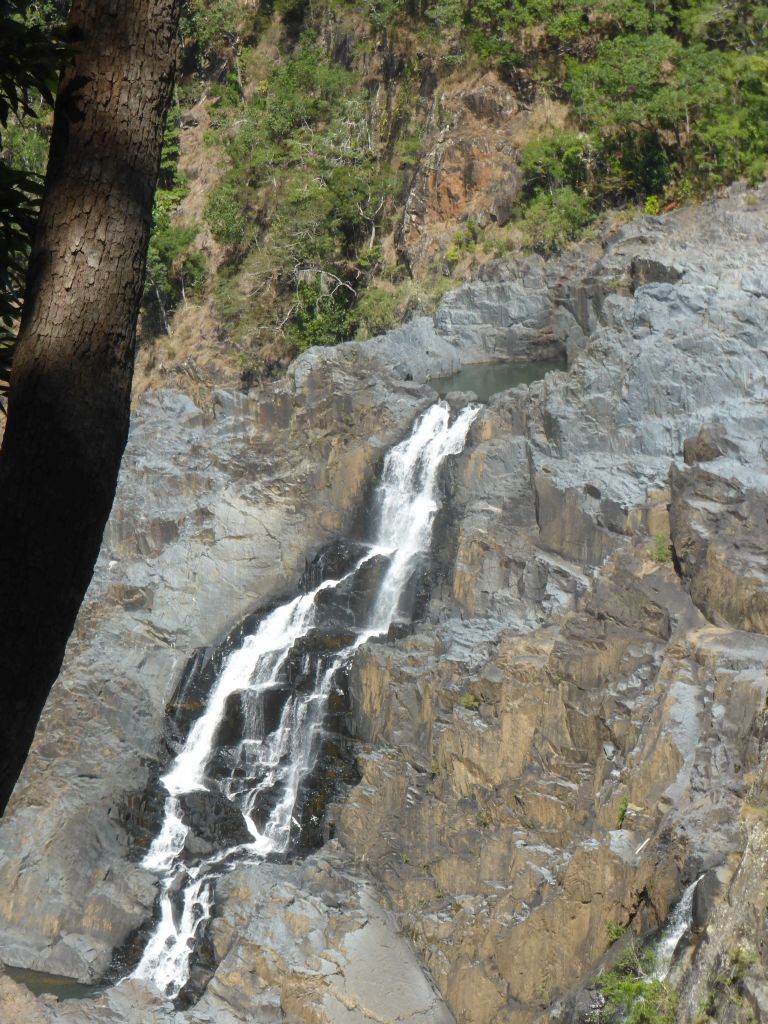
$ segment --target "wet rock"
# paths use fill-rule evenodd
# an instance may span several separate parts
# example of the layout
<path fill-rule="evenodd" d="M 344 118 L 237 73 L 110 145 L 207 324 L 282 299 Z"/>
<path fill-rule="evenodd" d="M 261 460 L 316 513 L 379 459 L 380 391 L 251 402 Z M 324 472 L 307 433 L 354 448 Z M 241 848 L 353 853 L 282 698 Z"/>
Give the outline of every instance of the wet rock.
<path fill-rule="evenodd" d="M 251 1020 L 253 991 L 274 992 L 278 998 L 268 1019 L 308 1020 L 315 1024 L 362 1024 L 370 1020 L 428 1021 L 432 1024 L 450 1024 L 454 1021 L 420 967 L 406 939 L 398 933 L 392 917 L 379 904 L 369 882 L 339 868 L 338 854 L 332 847 L 295 870 L 278 864 L 239 870 L 222 886 L 226 911 L 214 927 L 214 940 L 221 965 L 194 1013 L 201 1016 L 227 1006 Z"/>
<path fill-rule="evenodd" d="M 242 815 L 236 807 L 222 795 L 215 791 L 199 791 L 183 795 L 179 799 L 182 811 L 182 820 L 192 831 L 195 837 L 208 847 L 215 849 L 226 848 L 249 842 L 251 838 Z"/>
<path fill-rule="evenodd" d="M 747 1014 L 763 1015 L 766 956 L 766 620 L 763 613 L 767 477 L 764 435 L 768 295 L 758 267 L 768 239 L 768 189 L 745 195 L 737 186 L 716 202 L 663 217 L 642 217 L 557 260 L 497 265 L 446 299 L 436 318 L 421 318 L 382 338 L 302 355 L 282 383 L 251 396 L 218 395 L 214 422 L 178 396 L 153 398 L 140 414 L 103 560 L 1 837 L 2 957 L 86 977 L 97 975 L 111 949 L 147 916 L 156 891 L 136 860 L 116 794 L 136 791 L 159 766 L 163 712 L 192 653 L 203 677 L 212 664 L 211 644 L 256 606 L 293 592 L 324 541 L 358 525 L 373 465 L 429 398 L 421 382 L 466 362 L 568 349 L 571 369 L 492 400 L 473 425 L 469 446 L 445 475 L 448 502 L 415 629 L 366 645 L 349 670 L 349 711 L 338 708 L 331 745 L 340 749 L 343 717 L 355 735 L 359 784 L 332 790 L 339 760 L 325 760 L 301 811 L 310 833 L 313 794 L 328 786 L 327 845 L 302 861 L 237 868 L 221 885 L 211 930 L 215 971 L 196 1005 L 178 1011 L 130 980 L 79 1006 L 44 1007 L 50 1021 L 201 1022 L 290 1021 L 302 1024 L 400 1020 L 500 1024 L 587 1020 L 596 996 L 591 982 L 618 927 L 639 938 L 655 933 L 692 878 L 715 870 L 720 887 L 702 887 L 694 935 L 673 971 L 683 995 L 680 1022 L 690 1024 L 718 976 L 730 978 Z M 178 691 L 179 719 L 190 720 L 201 691 L 191 674 Z M 358 550 L 352 544 L 309 572 L 341 572 Z M 468 91 L 466 116 L 494 123 L 495 111 Z M 328 656 L 340 637 L 323 625 L 315 644 Z M 147 834 L 152 809 L 137 802 L 129 814 Z M 234 741 L 243 707 L 233 704 L 227 719 Z M 365 600 L 361 589 L 340 611 Z"/>
<path fill-rule="evenodd" d="M 433 627 L 392 648 L 370 647 L 357 658 L 351 678 L 354 726 L 362 745 L 362 780 L 340 811 L 338 838 L 379 878 L 453 1010 L 466 1022 L 551 1020 L 550 1014 L 567 1011 L 575 1021 L 591 997 L 568 993 L 596 967 L 608 945 L 607 927 L 627 927 L 641 935 L 660 924 L 687 880 L 740 849 L 739 810 L 763 755 L 766 638 L 759 608 L 766 491 L 758 410 L 765 396 L 764 343 L 745 324 L 765 321 L 768 310 L 751 303 L 742 270 L 743 246 L 760 246 L 768 235 L 765 219 L 744 218 L 738 193 L 706 223 L 647 222 L 616 232 L 588 277 L 560 280 L 559 294 L 581 329 L 580 353 L 568 377 L 550 376 L 511 402 L 499 395 L 473 429 L 473 442 L 453 473 L 454 584 L 432 596 Z M 684 439 L 699 461 L 711 436 L 699 429 L 715 419 L 724 442 L 707 470 L 680 468 Z M 718 249 L 718 270 L 713 276 L 708 254 L 692 255 L 687 233 Z M 482 634 L 468 619 L 485 622 L 489 644 L 469 649 L 460 638 Z M 759 967 L 748 972 L 743 995 L 757 1003 Z M 671 530 L 672 544 L 683 581 L 657 541 Z M 501 303 L 486 318 L 491 338 L 500 325 Z M 604 286 L 624 276 L 633 286 L 625 293 Z M 449 331 L 457 325 L 448 305 L 438 322 Z M 702 978 L 714 961 L 700 956 Z M 537 329 L 557 321 L 545 311 Z"/>
<path fill-rule="evenodd" d="M 203 414 L 187 397 L 166 392 L 145 396 L 134 418 L 116 500 L 96 572 L 69 646 L 63 672 L 50 697 L 34 747 L 0 831 L 2 885 L 14 894 L 0 909 L 0 960 L 91 980 L 105 970 L 112 952 L 149 915 L 154 899 L 153 879 L 136 865 L 152 815 L 137 835 L 128 831 L 127 795 L 140 793 L 168 754 L 162 743 L 165 708 L 178 689 L 169 738 L 171 746 L 183 736 L 201 707 L 215 670 L 207 648 L 254 608 L 295 589 L 306 564 L 325 543 L 354 521 L 370 486 L 372 470 L 383 452 L 406 432 L 415 414 L 433 399 L 416 385 L 399 386 L 375 350 L 362 363 L 336 352 L 306 354 L 281 384 L 246 396 L 217 392 L 212 415 Z M 179 675 L 197 649 L 197 667 L 179 689 Z M 39 915 L 40 894 L 53 878 L 55 883 Z"/>
<path fill-rule="evenodd" d="M 705 928 L 723 888 L 721 877 L 722 872 L 717 869 L 711 869 L 704 874 L 699 882 L 694 893 L 692 908 L 692 928 L 699 933 Z"/>
<path fill-rule="evenodd" d="M 368 560 L 352 575 L 338 587 L 320 593 L 317 600 L 318 614 L 318 627 L 326 630 L 330 624 L 335 629 L 349 629 L 362 628 L 368 620 L 375 604 L 379 584 L 389 566 L 389 559 L 384 556 L 377 556 Z"/>

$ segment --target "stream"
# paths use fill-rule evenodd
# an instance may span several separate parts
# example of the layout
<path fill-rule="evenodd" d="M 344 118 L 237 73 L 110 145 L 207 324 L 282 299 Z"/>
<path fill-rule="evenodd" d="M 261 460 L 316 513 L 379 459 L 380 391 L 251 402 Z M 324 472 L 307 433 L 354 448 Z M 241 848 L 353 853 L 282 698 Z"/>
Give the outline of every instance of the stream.
<path fill-rule="evenodd" d="M 155 925 L 132 977 L 146 979 L 168 998 L 177 997 L 188 981 L 195 944 L 213 913 L 216 879 L 237 865 L 287 854 L 297 842 L 305 818 L 312 819 L 309 781 L 321 755 L 330 703 L 358 648 L 406 619 L 408 586 L 429 550 L 434 519 L 439 506 L 438 477 L 446 458 L 461 452 L 479 406 L 468 406 L 453 417 L 449 406 L 440 400 L 415 421 L 411 435 L 387 453 L 375 497 L 372 539 L 358 548 L 351 568 L 272 610 L 225 660 L 202 710 L 166 774 L 161 777 L 165 798 L 163 823 L 142 863 L 159 878 L 159 907 Z M 211 844 L 210 835 L 200 835 L 196 825 L 205 817 L 206 804 L 230 820 L 227 841 Z M 327 623 L 333 617 L 340 643 L 312 645 L 307 640 Z M 350 616 L 349 593 L 363 591 L 362 607 Z"/>

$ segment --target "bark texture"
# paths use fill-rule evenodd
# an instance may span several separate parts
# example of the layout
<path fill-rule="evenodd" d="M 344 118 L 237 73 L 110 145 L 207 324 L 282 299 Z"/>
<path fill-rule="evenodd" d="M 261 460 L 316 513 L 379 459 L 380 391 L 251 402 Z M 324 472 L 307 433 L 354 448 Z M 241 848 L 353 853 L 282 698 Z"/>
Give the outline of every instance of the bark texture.
<path fill-rule="evenodd" d="M 57 676 L 81 600 L 89 584 L 113 498 L 128 428 L 135 336 L 165 116 L 171 96 L 180 0 L 73 0 L 69 23 L 76 57 L 59 86 L 45 192 L 28 274 L 24 313 L 12 372 L 7 424 L 0 456 L 0 812 L 5 806 L 22 767 L 49 690 Z"/>

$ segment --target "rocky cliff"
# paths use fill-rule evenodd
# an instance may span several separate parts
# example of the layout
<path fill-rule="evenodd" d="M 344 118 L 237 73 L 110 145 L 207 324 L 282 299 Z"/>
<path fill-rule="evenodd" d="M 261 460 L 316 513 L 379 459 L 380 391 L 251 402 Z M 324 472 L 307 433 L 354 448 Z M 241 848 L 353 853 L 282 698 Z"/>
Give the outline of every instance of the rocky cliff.
<path fill-rule="evenodd" d="M 103 1022 L 447 1022 L 495 1024 L 583 1020 L 597 1000 L 592 979 L 632 933 L 644 938 L 660 927 L 687 884 L 701 875 L 689 944 L 670 976 L 681 995 L 679 1019 L 768 1020 L 763 769 L 766 695 L 766 452 L 768 278 L 761 266 L 768 236 L 768 192 L 736 188 L 720 200 L 662 217 L 642 217 L 555 261 L 490 265 L 479 280 L 446 297 L 437 314 L 370 342 L 308 352 L 294 363 L 285 381 L 242 396 L 219 392 L 210 416 L 172 392 L 145 397 L 137 415 L 98 571 L 8 814 L 0 826 L 1 961 L 90 980 L 100 977 L 152 912 L 153 880 L 137 863 L 153 827 L 151 784 L 164 757 L 163 719 L 185 664 L 255 609 L 293 591 L 308 558 L 356 521 L 381 454 L 434 396 L 423 381 L 464 362 L 568 352 L 569 371 L 494 397 L 475 422 L 467 449 L 452 465 L 433 553 L 429 602 L 410 635 L 367 645 L 353 663 L 349 720 L 361 781 L 338 796 L 328 815 L 336 836 L 304 860 L 239 869 L 221 884 L 209 940 L 212 975 L 195 1005 L 176 1009 L 132 980 L 81 1001 L 35 998 L 0 976 L 0 1020 Z"/>

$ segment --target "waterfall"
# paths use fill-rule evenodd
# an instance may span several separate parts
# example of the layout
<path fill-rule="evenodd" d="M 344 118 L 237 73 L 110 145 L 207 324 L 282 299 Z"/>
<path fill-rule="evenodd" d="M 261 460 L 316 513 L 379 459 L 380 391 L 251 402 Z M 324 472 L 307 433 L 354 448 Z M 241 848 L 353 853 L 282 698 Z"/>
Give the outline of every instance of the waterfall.
<path fill-rule="evenodd" d="M 300 791 L 319 759 L 329 698 L 339 677 L 361 645 L 373 637 L 385 634 L 400 617 L 405 591 L 430 543 L 438 501 L 438 474 L 446 458 L 462 451 L 470 425 L 480 410 L 475 405 L 463 409 L 452 422 L 447 403 L 437 402 L 417 420 L 409 437 L 388 452 L 375 498 L 375 536 L 350 570 L 273 610 L 225 661 L 204 708 L 167 773 L 160 779 L 166 791 L 163 825 L 142 862 L 144 867 L 160 876 L 159 919 L 132 977 L 149 980 L 168 997 L 176 997 L 187 982 L 195 938 L 211 916 L 216 879 L 239 863 L 252 863 L 287 851 L 301 826 L 295 814 Z M 291 685 L 287 667 L 292 654 L 318 624 L 323 603 L 376 564 L 384 567 L 362 622 L 352 626 L 343 646 L 315 664 L 308 686 Z M 185 799 L 195 794 L 207 794 L 226 801 L 242 817 L 242 840 L 200 855 L 201 844 L 185 811 Z M 243 710 L 240 739 L 221 758 L 218 742 L 230 700 L 239 697 Z M 277 692 L 286 696 L 276 722 L 269 723 L 266 709 Z"/>
<path fill-rule="evenodd" d="M 696 888 L 703 874 L 687 887 L 678 903 L 669 918 L 657 943 L 654 976 L 661 981 L 665 980 L 669 973 L 678 944 L 691 926 L 693 901 Z"/>

